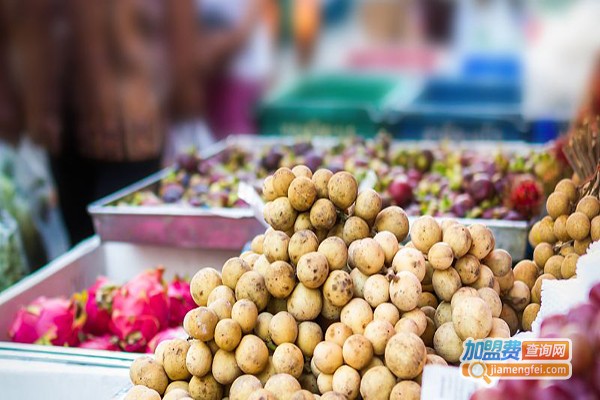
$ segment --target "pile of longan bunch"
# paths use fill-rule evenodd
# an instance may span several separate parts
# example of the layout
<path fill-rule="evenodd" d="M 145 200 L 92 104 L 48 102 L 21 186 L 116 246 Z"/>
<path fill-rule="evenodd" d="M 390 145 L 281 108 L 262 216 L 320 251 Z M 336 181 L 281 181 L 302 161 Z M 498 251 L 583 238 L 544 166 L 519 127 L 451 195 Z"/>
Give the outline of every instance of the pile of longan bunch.
<path fill-rule="evenodd" d="M 557 184 L 554 191 L 548 198 L 546 204 L 548 215 L 533 225 L 529 235 L 529 241 L 534 248 L 533 261 L 523 260 L 515 266 L 514 272 L 515 278 L 525 282 L 530 289 L 532 304 L 528 307 L 537 314 L 541 300 L 541 289 L 542 281 L 546 279 L 569 279 L 575 277 L 577 262 L 580 256 L 585 254 L 590 243 L 600 239 L 600 202 L 597 194 L 581 194 L 582 190 L 578 188 L 572 180 L 564 179 Z"/>
<path fill-rule="evenodd" d="M 505 250 L 495 249 L 495 238 L 488 228 L 479 224 L 465 227 L 450 219 L 441 224 L 431 217 L 421 217 L 413 223 L 410 243 L 402 245 L 409 232 L 408 217 L 400 207 L 383 208 L 379 194 L 370 189 L 359 192 L 355 178 L 347 172 L 332 173 L 324 168 L 312 174 L 308 168 L 300 166 L 293 169 L 282 168 L 266 180 L 264 191 L 270 202 L 265 206 L 264 217 L 271 227 L 252 241 L 251 250 L 227 261 L 219 272 L 211 268 L 203 268 L 191 279 L 191 293 L 198 307 L 187 314 L 183 325 L 190 338 L 165 341 L 158 346 L 154 358 L 142 357 L 132 364 L 130 376 L 135 385 L 127 399 L 208 399 L 252 400 L 261 399 L 419 399 L 422 370 L 426 364 L 458 363 L 465 338 L 510 337 L 519 327 L 518 314 L 529 304 L 530 294 L 526 284 L 514 280 L 511 257 Z"/>

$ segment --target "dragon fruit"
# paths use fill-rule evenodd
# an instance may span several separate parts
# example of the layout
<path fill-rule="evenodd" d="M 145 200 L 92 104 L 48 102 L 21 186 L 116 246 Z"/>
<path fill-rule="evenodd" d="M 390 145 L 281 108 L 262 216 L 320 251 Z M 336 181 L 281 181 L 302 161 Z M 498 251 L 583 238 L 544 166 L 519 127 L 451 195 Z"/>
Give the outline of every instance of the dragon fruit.
<path fill-rule="evenodd" d="M 167 292 L 169 300 L 169 326 L 173 327 L 181 325 L 186 314 L 189 311 L 196 307 L 196 305 L 190 293 L 190 284 L 185 280 L 176 276 L 168 285 Z"/>
<path fill-rule="evenodd" d="M 12 341 L 22 343 L 49 344 L 61 346 L 75 346 L 79 344 L 79 335 L 85 321 L 85 316 L 78 307 L 75 301 L 62 298 L 53 298 L 39 297 L 26 307 L 22 308 L 17 314 L 9 330 L 9 336 Z"/>
<path fill-rule="evenodd" d="M 119 351 L 120 349 L 118 345 L 118 338 L 109 334 L 100 336 L 92 337 L 81 343 L 78 347 L 82 348 L 98 350 Z"/>
<path fill-rule="evenodd" d="M 110 329 L 120 340 L 120 346 L 124 351 L 133 352 L 141 352 L 145 350 L 148 343 L 157 333 L 168 326 L 169 314 L 169 307 L 167 294 L 162 282 L 163 268 L 159 268 L 141 273 L 117 290 L 113 299 L 113 310 L 111 318 Z"/>
<path fill-rule="evenodd" d="M 509 188 L 507 188 L 508 192 L 508 196 L 504 197 L 507 199 L 507 207 L 516 211 L 527 219 L 528 219 L 535 215 L 540 211 L 544 198 L 543 190 L 539 182 L 533 177 L 526 175 L 513 177 Z"/>
<path fill-rule="evenodd" d="M 160 332 L 152 338 L 148 344 L 146 351 L 148 353 L 153 353 L 160 342 L 167 340 L 178 338 L 182 339 L 186 339 L 189 337 L 185 331 L 182 326 L 177 326 L 179 327 L 169 328 L 164 330 Z"/>
<path fill-rule="evenodd" d="M 91 335 L 100 336 L 109 332 L 109 324 L 111 320 L 112 302 L 117 287 L 109 282 L 108 278 L 102 276 L 97 278 L 96 282 L 89 288 L 81 296 L 85 302 L 86 321 L 82 331 Z"/>

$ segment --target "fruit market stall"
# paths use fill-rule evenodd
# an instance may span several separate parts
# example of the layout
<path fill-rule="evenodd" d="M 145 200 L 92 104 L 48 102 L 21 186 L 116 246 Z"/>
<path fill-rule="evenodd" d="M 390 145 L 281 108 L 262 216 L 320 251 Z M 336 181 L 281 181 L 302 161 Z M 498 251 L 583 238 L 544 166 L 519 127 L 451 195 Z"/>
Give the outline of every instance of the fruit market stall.
<path fill-rule="evenodd" d="M 176 166 L 163 171 L 90 206 L 98 233 L 105 240 L 132 241 L 173 246 L 240 249 L 247 240 L 263 230 L 263 225 L 255 218 L 255 213 L 238 194 L 238 183 L 245 182 L 261 192 L 265 177 L 279 168 L 303 163 L 313 170 L 324 167 L 336 172 L 344 169 L 353 172 L 363 187 L 371 187 L 381 193 L 384 203 L 402 206 L 411 218 L 425 214 L 440 217 L 460 217 L 464 225 L 482 221 L 493 230 L 499 244 L 519 260 L 525 257 L 527 228 L 530 220 L 539 214 L 545 195 L 570 170 L 560 156 L 560 147 L 527 145 L 521 142 L 505 142 L 500 148 L 491 142 L 440 143 L 434 142 L 394 142 L 385 134 L 366 140 L 355 137 L 344 140 L 317 138 L 311 140 L 281 137 L 259 138 L 235 136 L 198 155 L 190 153 L 180 155 Z"/>

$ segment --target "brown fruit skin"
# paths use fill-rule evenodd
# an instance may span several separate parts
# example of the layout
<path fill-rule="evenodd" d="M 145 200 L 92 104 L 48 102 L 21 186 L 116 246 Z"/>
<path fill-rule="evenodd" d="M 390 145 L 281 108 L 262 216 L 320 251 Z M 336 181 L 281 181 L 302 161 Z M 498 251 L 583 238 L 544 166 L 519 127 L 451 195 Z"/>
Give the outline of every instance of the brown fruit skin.
<path fill-rule="evenodd" d="M 239 345 L 235 351 L 236 362 L 242 371 L 247 374 L 257 374 L 264 370 L 268 363 L 269 359 L 269 352 L 267 346 L 261 339 L 254 335 L 245 335 L 242 339 Z"/>
<path fill-rule="evenodd" d="M 395 206 L 387 207 L 377 214 L 373 228 L 375 232 L 386 231 L 390 231 L 395 235 L 399 242 L 402 242 L 408 236 L 409 230 L 409 223 L 408 218 L 405 212 L 402 208 Z"/>
<path fill-rule="evenodd" d="M 332 171 L 325 169 L 319 169 L 312 175 L 312 180 L 315 185 L 317 192 L 317 198 L 328 198 L 328 191 L 327 187 L 329 181 L 333 175 Z"/>
<path fill-rule="evenodd" d="M 313 204 L 317 196 L 317 191 L 313 181 L 309 178 L 300 176 L 294 179 L 290 184 L 287 195 L 293 208 L 298 211 L 301 212 L 308 210 Z"/>
<path fill-rule="evenodd" d="M 590 234 L 592 241 L 596 241 L 600 240 L 600 216 L 597 216 L 592 219 L 591 224 L 590 230 Z"/>
<path fill-rule="evenodd" d="M 553 275 L 556 279 L 562 279 L 561 269 L 564 257 L 560 255 L 556 255 L 551 257 L 546 263 L 544 269 L 544 273 Z"/>
<path fill-rule="evenodd" d="M 556 279 L 553 275 L 544 273 L 538 277 L 531 291 L 531 302 L 534 303 L 541 304 L 541 289 L 543 280 L 548 279 Z"/>
<path fill-rule="evenodd" d="M 561 192 L 567 195 L 567 197 L 571 203 L 575 202 L 577 198 L 577 188 L 575 184 L 569 179 L 564 179 L 559 181 L 555 187 L 554 192 Z"/>
<path fill-rule="evenodd" d="M 564 279 L 568 279 L 572 277 L 576 274 L 576 265 L 578 260 L 580 256 L 575 253 L 570 253 L 565 256 L 561 266 L 561 274 Z"/>
<path fill-rule="evenodd" d="M 585 214 L 590 220 L 597 216 L 600 212 L 600 203 L 597 198 L 589 195 L 582 198 L 578 203 L 576 209 L 577 212 L 581 212 Z"/>
<path fill-rule="evenodd" d="M 335 225 L 337 217 L 335 206 L 330 200 L 326 199 L 318 199 L 314 204 L 310 211 L 310 221 L 314 228 L 318 230 L 329 230 Z"/>
<path fill-rule="evenodd" d="M 554 255 L 554 251 L 553 246 L 548 243 L 541 243 L 535 247 L 534 251 L 533 256 L 534 261 L 538 268 L 543 269 L 548 259 Z"/>
<path fill-rule="evenodd" d="M 296 281 L 293 267 L 285 261 L 276 261 L 270 264 L 264 277 L 266 288 L 273 297 L 282 299 L 288 297 L 294 289 Z"/>
<path fill-rule="evenodd" d="M 193 376 L 190 381 L 189 386 L 189 391 L 190 397 L 195 399 L 212 400 L 219 400 L 223 398 L 223 388 L 214 378 L 210 373 L 200 378 Z"/>
<path fill-rule="evenodd" d="M 347 210 L 356 200 L 358 193 L 358 185 L 356 180 L 353 175 L 345 171 L 341 171 L 334 174 L 330 179 L 327 186 L 329 198 L 336 206 L 342 210 Z"/>
<path fill-rule="evenodd" d="M 485 257 L 482 261 L 484 265 L 487 265 L 496 277 L 501 277 L 506 275 L 512 268 L 512 258 L 510 254 L 505 250 L 501 249 L 495 249 L 491 252 Z"/>
<path fill-rule="evenodd" d="M 579 255 L 583 255 L 586 254 L 588 248 L 591 242 L 591 238 L 587 237 L 582 240 L 575 240 L 574 243 L 574 248 L 575 252 Z"/>
<path fill-rule="evenodd" d="M 571 239 L 567 231 L 567 225 L 568 215 L 562 215 L 555 219 L 553 228 L 553 232 L 557 240 L 563 242 L 569 241 Z"/>
<path fill-rule="evenodd" d="M 514 267 L 513 271 L 515 280 L 524 282 L 530 290 L 533 286 L 538 276 L 539 272 L 537 265 L 533 262 L 529 260 L 522 260 Z"/>
<path fill-rule="evenodd" d="M 291 237 L 288 246 L 288 252 L 290 260 L 293 265 L 297 264 L 302 255 L 318 250 L 319 243 L 318 239 L 314 232 L 310 230 L 301 230 L 294 233 Z"/>
<path fill-rule="evenodd" d="M 370 233 L 370 228 L 366 221 L 361 218 L 356 216 L 352 216 L 346 220 L 343 228 L 342 235 L 343 239 L 348 247 L 354 241 L 368 237 Z"/>
<path fill-rule="evenodd" d="M 169 383 L 169 378 L 161 365 L 151 357 L 145 356 L 136 359 L 132 364 L 130 370 L 130 376 L 131 382 L 135 385 L 142 385 L 154 390 L 162 395 L 165 391 Z"/>
<path fill-rule="evenodd" d="M 381 197 L 377 192 L 372 189 L 367 189 L 360 192 L 357 197 L 355 204 L 354 211 L 354 215 L 361 218 L 371 224 L 373 223 L 377 215 L 382 209 L 382 201 Z"/>
<path fill-rule="evenodd" d="M 540 305 L 536 303 L 532 303 L 527 306 L 523 312 L 521 325 L 524 331 L 532 331 L 532 322 L 535 320 L 540 309 Z"/>
<path fill-rule="evenodd" d="M 278 197 L 287 196 L 290 185 L 296 177 L 292 171 L 289 168 L 283 167 L 277 170 L 273 175 L 272 185 L 274 193 Z"/>
<path fill-rule="evenodd" d="M 426 254 L 433 245 L 441 241 L 442 241 L 442 229 L 434 218 L 430 216 L 422 216 L 413 222 L 410 232 L 411 234 L 411 240 L 417 249 Z"/>
<path fill-rule="evenodd" d="M 555 219 L 561 215 L 568 214 L 570 210 L 570 204 L 568 196 L 564 193 L 560 192 L 553 192 L 548 198 L 546 204 L 546 208 L 549 215 L 554 219 Z"/>
<path fill-rule="evenodd" d="M 467 227 L 460 224 L 453 224 L 445 229 L 443 232 L 443 241 L 451 246 L 452 249 L 456 258 L 459 258 L 467 254 L 471 248 L 472 244 L 472 239 L 471 234 Z"/>
<path fill-rule="evenodd" d="M 590 231 L 590 220 L 584 213 L 580 212 L 576 212 L 571 214 L 567 220 L 567 231 L 570 237 L 576 240 L 583 240 L 589 235 Z"/>

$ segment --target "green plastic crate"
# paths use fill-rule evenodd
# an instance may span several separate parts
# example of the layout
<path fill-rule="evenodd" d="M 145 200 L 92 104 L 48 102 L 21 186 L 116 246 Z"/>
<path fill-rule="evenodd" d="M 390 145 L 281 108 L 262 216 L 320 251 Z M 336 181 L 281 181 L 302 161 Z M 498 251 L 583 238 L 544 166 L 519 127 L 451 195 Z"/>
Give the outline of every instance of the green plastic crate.
<path fill-rule="evenodd" d="M 279 93 L 261 105 L 258 115 L 259 119 L 260 133 L 264 135 L 305 136 L 335 136 L 358 135 L 369 137 L 376 135 L 384 126 L 385 116 L 390 104 L 397 104 L 413 93 L 407 82 L 396 77 L 332 74 L 317 76 L 305 79 L 292 87 Z"/>

